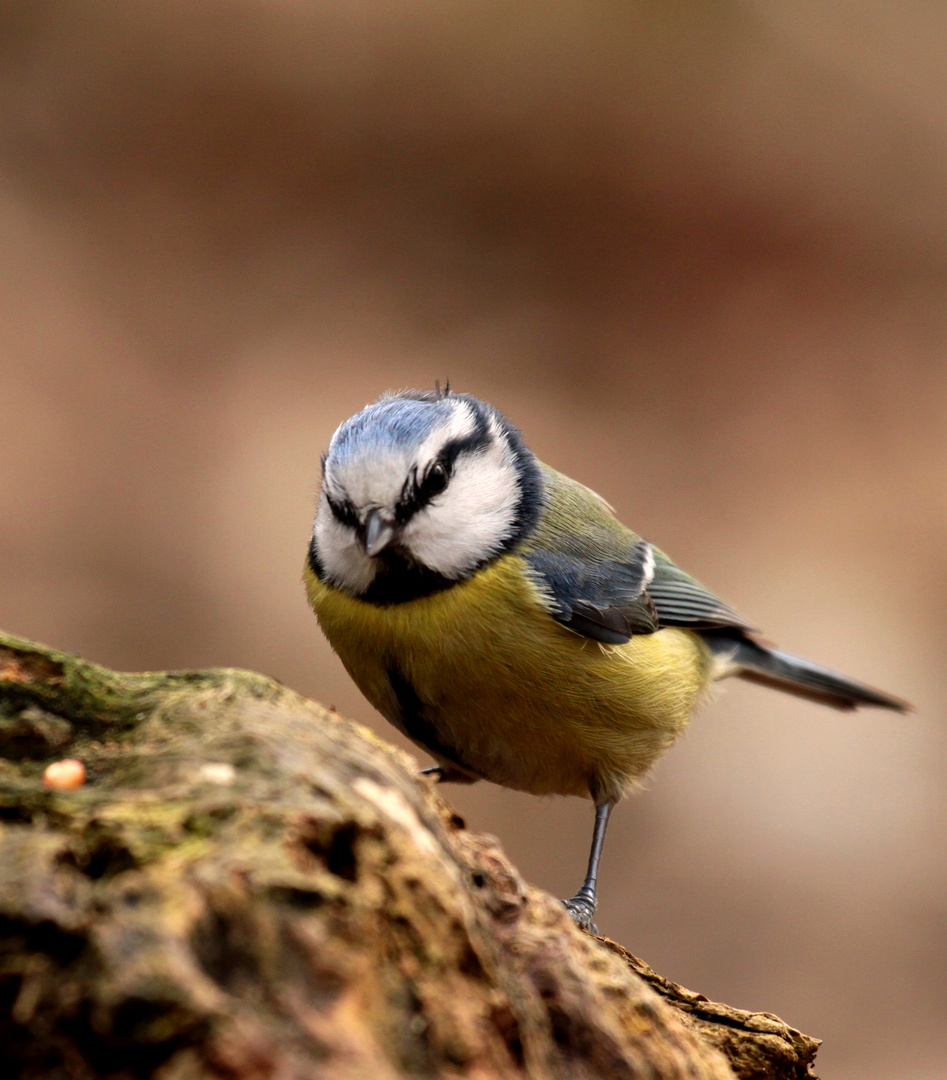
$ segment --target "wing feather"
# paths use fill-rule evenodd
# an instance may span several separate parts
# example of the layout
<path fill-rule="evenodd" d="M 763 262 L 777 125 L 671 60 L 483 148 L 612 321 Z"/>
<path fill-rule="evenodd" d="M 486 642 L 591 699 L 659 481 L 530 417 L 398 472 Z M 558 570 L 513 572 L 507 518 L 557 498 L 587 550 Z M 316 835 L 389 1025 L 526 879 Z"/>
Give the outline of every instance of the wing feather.
<path fill-rule="evenodd" d="M 680 626 L 692 629 L 712 629 L 730 627 L 745 630 L 751 629 L 744 619 L 726 603 L 677 566 L 661 552 L 655 552 L 655 574 L 647 589 L 657 610 L 659 626 Z"/>
<path fill-rule="evenodd" d="M 698 630 L 730 628 L 746 631 L 751 628 L 731 607 L 679 568 L 669 558 L 616 520 L 607 504 L 587 488 L 547 468 L 546 473 L 548 503 L 540 527 L 521 552 L 553 618 L 576 633 L 607 644 L 626 643 L 633 634 L 650 634 L 670 625 Z"/>
<path fill-rule="evenodd" d="M 658 628 L 653 606 L 646 594 L 647 576 L 653 563 L 649 544 L 639 540 L 627 553 L 625 559 L 583 559 L 575 555 L 535 548 L 526 555 L 527 564 L 549 605 L 550 615 L 569 629 L 603 643 L 620 644 L 628 641 L 633 633 L 650 633 Z"/>

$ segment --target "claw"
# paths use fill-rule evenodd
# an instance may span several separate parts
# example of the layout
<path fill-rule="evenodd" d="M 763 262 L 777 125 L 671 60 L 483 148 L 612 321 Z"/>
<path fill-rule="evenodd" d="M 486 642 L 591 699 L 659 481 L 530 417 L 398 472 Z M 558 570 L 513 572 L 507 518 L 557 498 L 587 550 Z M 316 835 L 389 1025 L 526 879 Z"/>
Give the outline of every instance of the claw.
<path fill-rule="evenodd" d="M 423 777 L 431 777 L 436 783 L 453 783 L 470 784 L 475 783 L 479 777 L 475 776 L 449 766 L 433 766 L 425 768 L 419 771 L 419 775 Z"/>
<path fill-rule="evenodd" d="M 598 936 L 598 930 L 593 921 L 596 905 L 581 894 L 577 896 L 562 902 L 569 914 L 580 928 Z"/>

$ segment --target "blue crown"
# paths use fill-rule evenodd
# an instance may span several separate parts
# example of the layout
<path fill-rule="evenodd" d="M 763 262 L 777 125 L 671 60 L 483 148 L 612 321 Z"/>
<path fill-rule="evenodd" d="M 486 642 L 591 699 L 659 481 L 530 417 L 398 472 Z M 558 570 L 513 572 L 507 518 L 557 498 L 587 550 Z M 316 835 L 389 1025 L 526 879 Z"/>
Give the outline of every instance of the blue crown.
<path fill-rule="evenodd" d="M 450 417 L 452 410 L 449 400 L 425 401 L 401 398 L 387 398 L 370 405 L 341 425 L 332 441 L 331 456 L 340 462 L 360 453 L 421 445 L 428 435 Z"/>

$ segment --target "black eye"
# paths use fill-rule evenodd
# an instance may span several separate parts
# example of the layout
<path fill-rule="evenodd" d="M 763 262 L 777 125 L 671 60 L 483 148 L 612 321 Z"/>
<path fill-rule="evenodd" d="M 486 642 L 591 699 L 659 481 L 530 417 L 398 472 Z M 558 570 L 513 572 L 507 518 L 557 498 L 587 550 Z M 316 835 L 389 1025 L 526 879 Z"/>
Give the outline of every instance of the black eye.
<path fill-rule="evenodd" d="M 443 491 L 447 486 L 449 477 L 447 468 L 442 461 L 435 461 L 428 470 L 419 486 L 418 495 L 422 501 L 427 501 Z"/>

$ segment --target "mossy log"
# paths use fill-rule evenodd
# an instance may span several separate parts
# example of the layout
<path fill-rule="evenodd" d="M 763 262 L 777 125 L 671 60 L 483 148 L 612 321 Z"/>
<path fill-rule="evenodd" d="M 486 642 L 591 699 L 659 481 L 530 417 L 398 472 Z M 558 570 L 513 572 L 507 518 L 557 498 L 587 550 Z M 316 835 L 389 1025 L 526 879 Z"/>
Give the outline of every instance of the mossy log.
<path fill-rule="evenodd" d="M 361 727 L 261 675 L 234 670 L 123 675 L 8 635 L 0 635 L 0 1039 L 7 1077 L 67 1080 L 154 1078 L 158 1080 L 390 1080 L 419 1077 L 708 1080 L 807 1077 L 817 1044 L 768 1014 L 752 1014 L 709 1002 L 662 979 L 616 944 L 578 931 L 557 900 L 525 884 L 491 837 L 470 833 L 412 760 Z M 83 761 L 88 779 L 74 791 L 44 786 L 44 767 L 63 757 Z"/>

